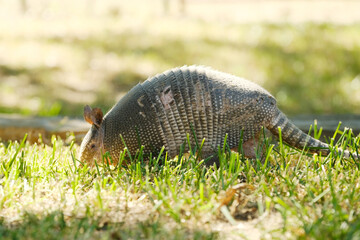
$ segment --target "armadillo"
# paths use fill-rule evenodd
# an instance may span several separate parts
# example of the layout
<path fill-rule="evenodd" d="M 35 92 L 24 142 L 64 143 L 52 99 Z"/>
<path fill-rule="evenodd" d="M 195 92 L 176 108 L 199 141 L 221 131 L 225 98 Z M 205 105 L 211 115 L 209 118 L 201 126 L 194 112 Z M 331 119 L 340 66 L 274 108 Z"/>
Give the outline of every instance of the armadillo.
<path fill-rule="evenodd" d="M 312 153 L 320 153 L 324 156 L 330 153 L 329 145 L 311 137 L 303 132 L 290 121 L 277 107 L 275 98 L 267 91 L 258 85 L 248 80 L 207 67 L 197 66 L 185 66 L 179 68 L 175 68 L 150 78 L 134 87 L 103 117 L 102 111 L 98 108 L 91 109 L 88 105 L 84 109 L 84 119 L 93 125 L 84 138 L 80 148 L 80 160 L 90 163 L 95 159 L 100 160 L 103 153 L 108 152 L 114 161 L 118 159 L 125 146 L 131 154 L 135 154 L 138 149 L 143 145 L 143 154 L 158 154 L 164 146 L 170 157 L 175 157 L 189 135 L 191 139 L 191 144 L 205 139 L 202 149 L 203 157 L 209 156 L 217 151 L 218 147 L 223 145 L 226 134 L 228 136 L 226 142 L 231 149 L 237 148 L 242 140 L 245 156 L 254 157 L 256 140 L 264 126 L 273 134 L 279 137 L 279 127 L 281 131 L 282 141 L 295 148 L 306 149 Z M 343 150 L 337 150 L 343 153 L 346 158 L 352 157 L 358 159 L 359 155 Z"/>

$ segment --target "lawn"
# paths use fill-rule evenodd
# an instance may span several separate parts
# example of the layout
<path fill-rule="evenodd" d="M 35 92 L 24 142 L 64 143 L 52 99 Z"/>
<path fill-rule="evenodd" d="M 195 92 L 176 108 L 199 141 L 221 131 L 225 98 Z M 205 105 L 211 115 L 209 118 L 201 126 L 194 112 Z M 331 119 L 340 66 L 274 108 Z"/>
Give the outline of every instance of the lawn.
<path fill-rule="evenodd" d="M 141 152 L 134 156 L 129 156 L 125 149 L 116 166 L 100 163 L 91 168 L 77 161 L 78 146 L 74 144 L 66 146 L 63 141 L 53 137 L 51 146 L 40 143 L 31 145 L 25 142 L 12 142 L 0 145 L 0 222 L 0 234 L 3 239 L 142 239 L 270 239 L 274 238 L 303 239 L 356 239 L 360 237 L 360 187 L 359 183 L 360 165 L 358 161 L 342 159 L 334 153 L 327 157 L 309 156 L 302 151 L 296 151 L 281 143 L 275 146 L 266 141 L 267 151 L 265 161 L 244 159 L 239 153 L 229 151 L 226 145 L 219 149 L 219 164 L 208 167 L 193 154 L 180 156 L 169 160 L 165 154 L 153 157 L 150 161 L 143 161 Z M 351 131 L 339 132 L 340 140 L 332 145 L 347 147 L 356 152 L 360 142 L 360 138 L 352 136 Z M 124 159 L 133 159 L 129 165 L 121 165 Z"/>
<path fill-rule="evenodd" d="M 219 148 L 219 164 L 206 167 L 203 160 L 190 153 L 170 159 L 163 154 L 144 161 L 140 152 L 134 157 L 124 151 L 117 165 L 97 164 L 93 168 L 78 161 L 79 146 L 71 141 L 71 136 L 66 141 L 53 137 L 49 146 L 41 142 L 31 144 L 25 141 L 26 135 L 23 142 L 0 142 L 0 239 L 255 239 L 360 239 L 360 165 L 358 161 L 343 159 L 334 153 L 327 157 L 312 155 L 266 140 L 266 159 L 249 160 L 223 146 Z M 176 66 L 197 64 L 211 66 L 216 69 L 247 78 L 262 85 L 277 98 L 279 107 L 287 114 L 324 113 L 360 113 L 360 28 L 358 22 L 350 24 L 300 21 L 295 23 L 283 22 L 238 22 L 232 14 L 225 15 L 235 1 L 228 1 L 228 5 L 213 5 L 208 10 L 206 1 L 199 1 L 185 13 L 163 13 L 160 0 L 153 4 L 138 0 L 132 4 L 109 0 L 103 5 L 96 1 L 87 9 L 84 1 L 62 1 L 64 6 L 55 1 L 28 1 L 31 9 L 25 14 L 18 13 L 17 2 L 1 2 L 0 23 L 0 113 L 17 113 L 42 116 L 81 116 L 84 104 L 108 109 L 135 84 L 155 74 Z M 331 140 L 330 145 L 358 151 L 360 137 L 338 129 Z M 319 125 L 313 133 L 315 138 L 320 138 Z M 131 157 L 130 165 L 119 164 Z M 215 14 L 216 10 L 225 12 Z"/>

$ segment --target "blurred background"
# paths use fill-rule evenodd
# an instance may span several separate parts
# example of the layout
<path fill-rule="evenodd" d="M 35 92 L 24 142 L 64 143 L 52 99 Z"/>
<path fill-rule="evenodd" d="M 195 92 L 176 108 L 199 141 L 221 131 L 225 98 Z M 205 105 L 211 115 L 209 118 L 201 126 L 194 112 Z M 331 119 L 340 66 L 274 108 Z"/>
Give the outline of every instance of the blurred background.
<path fill-rule="evenodd" d="M 60 0 L 0 0 L 0 113 L 16 113 L 35 116 L 81 116 L 84 104 L 101 107 L 105 112 L 133 86 L 151 76 L 177 66 L 197 64 L 210 66 L 216 69 L 249 79 L 263 86 L 277 98 L 280 108 L 288 115 L 300 114 L 351 113 L 360 115 L 360 1 L 324 1 L 206 0 Z"/>

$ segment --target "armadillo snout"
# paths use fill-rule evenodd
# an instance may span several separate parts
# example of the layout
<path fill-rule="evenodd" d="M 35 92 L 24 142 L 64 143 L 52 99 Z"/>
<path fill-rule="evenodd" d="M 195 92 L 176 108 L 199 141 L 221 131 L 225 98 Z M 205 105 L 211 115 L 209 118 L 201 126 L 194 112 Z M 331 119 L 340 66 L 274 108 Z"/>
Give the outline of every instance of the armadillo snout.
<path fill-rule="evenodd" d="M 94 160 L 94 159 L 99 160 L 101 159 L 101 154 L 103 147 L 103 132 L 102 128 L 98 128 L 92 127 L 88 132 L 82 142 L 80 148 L 80 153 L 79 157 L 81 162 L 85 162 L 91 165 L 93 164 Z"/>

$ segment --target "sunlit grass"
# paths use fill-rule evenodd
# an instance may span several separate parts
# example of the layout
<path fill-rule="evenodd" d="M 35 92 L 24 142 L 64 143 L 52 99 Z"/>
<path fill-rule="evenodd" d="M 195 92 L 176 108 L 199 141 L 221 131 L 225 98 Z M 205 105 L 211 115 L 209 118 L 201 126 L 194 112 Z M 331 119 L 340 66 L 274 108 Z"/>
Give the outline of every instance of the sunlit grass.
<path fill-rule="evenodd" d="M 204 162 L 192 154 L 179 158 L 169 159 L 164 155 L 147 162 L 142 159 L 141 154 L 132 157 L 133 161 L 129 165 L 121 166 L 128 154 L 124 152 L 115 166 L 100 163 L 91 168 L 78 162 L 76 158 L 77 145 L 66 146 L 61 140 L 53 138 L 51 147 L 41 144 L 30 145 L 24 141 L 20 143 L 12 142 L 0 145 L 0 209 L 1 223 L 0 232 L 5 239 L 24 238 L 32 239 L 35 235 L 42 239 L 52 236 L 57 239 L 79 237 L 114 239 L 118 237 L 127 237 L 161 239 L 169 238 L 169 233 L 176 233 L 170 239 L 196 238 L 201 239 L 221 239 L 226 236 L 251 237 L 243 228 L 235 227 L 239 224 L 243 224 L 258 236 L 291 236 L 297 238 L 353 238 L 359 236 L 360 168 L 358 161 L 341 159 L 334 154 L 327 157 L 307 156 L 282 144 L 277 147 L 269 145 L 265 159 L 249 160 L 234 152 L 227 150 L 226 144 L 219 151 L 219 165 L 205 167 Z M 341 136 L 334 146 L 347 147 L 356 152 L 360 141 L 360 137 L 354 137 L 350 131 L 338 132 Z"/>

